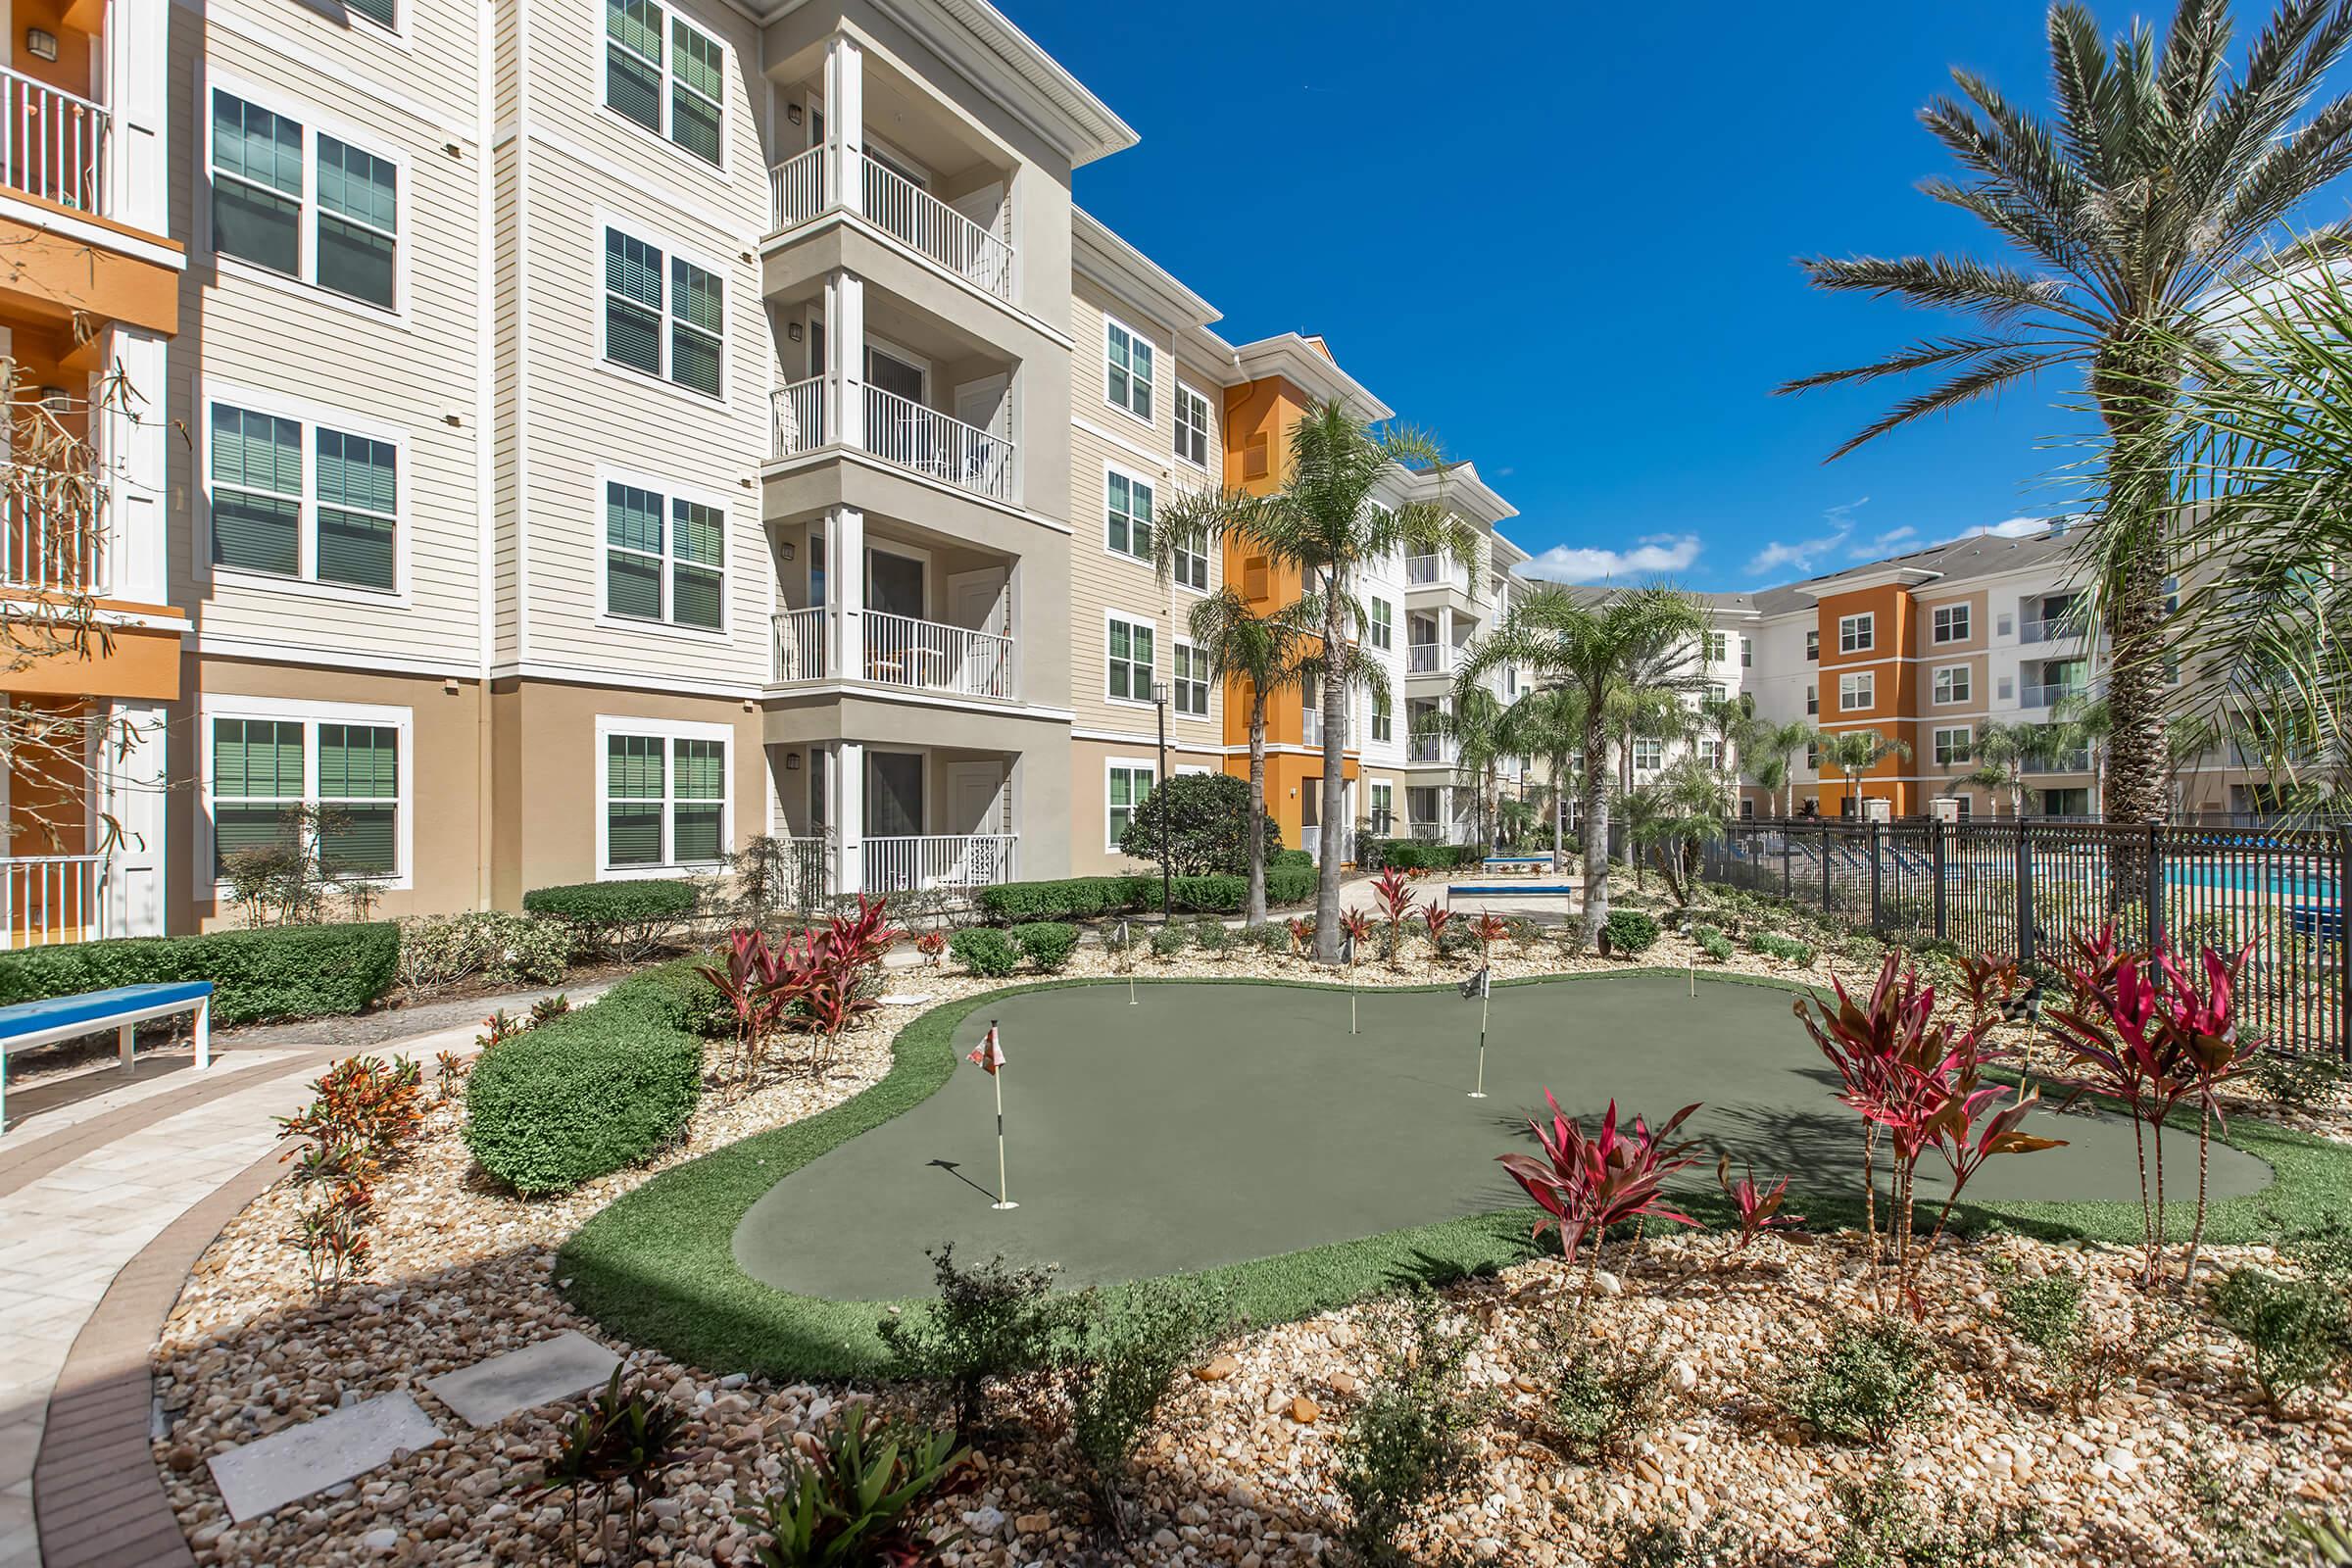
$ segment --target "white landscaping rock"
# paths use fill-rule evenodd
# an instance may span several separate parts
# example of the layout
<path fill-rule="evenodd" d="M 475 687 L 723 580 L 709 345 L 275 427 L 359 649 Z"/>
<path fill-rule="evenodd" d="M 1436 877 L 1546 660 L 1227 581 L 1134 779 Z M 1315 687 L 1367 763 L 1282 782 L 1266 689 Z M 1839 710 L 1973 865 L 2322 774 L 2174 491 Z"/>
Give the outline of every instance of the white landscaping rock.
<path fill-rule="evenodd" d="M 408 1393 L 397 1393 L 338 1408 L 331 1413 L 211 1457 L 207 1463 L 233 1521 L 243 1523 L 326 1488 L 355 1479 L 391 1460 L 398 1453 L 424 1448 L 442 1441 L 441 1430 Z"/>

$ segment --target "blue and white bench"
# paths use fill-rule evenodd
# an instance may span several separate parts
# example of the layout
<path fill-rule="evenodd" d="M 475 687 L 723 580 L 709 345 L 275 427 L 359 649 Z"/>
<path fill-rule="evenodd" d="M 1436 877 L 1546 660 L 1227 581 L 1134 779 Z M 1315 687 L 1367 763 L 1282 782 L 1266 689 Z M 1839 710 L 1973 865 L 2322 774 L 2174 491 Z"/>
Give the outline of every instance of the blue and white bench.
<path fill-rule="evenodd" d="M 5 1128 L 6 1058 L 10 1053 L 117 1029 L 121 1064 L 126 1069 L 132 1064 L 134 1030 L 138 1023 L 192 1009 L 195 1064 L 200 1070 L 210 1065 L 210 1008 L 214 986 L 208 981 L 126 986 L 0 1006 L 0 1130 Z"/>

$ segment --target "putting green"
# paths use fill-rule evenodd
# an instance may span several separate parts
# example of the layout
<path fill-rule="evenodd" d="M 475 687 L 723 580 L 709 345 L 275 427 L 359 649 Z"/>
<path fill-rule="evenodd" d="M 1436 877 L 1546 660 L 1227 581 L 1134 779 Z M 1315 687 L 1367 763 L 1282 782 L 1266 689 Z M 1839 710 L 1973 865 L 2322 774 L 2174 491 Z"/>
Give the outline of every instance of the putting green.
<path fill-rule="evenodd" d="M 1493 992 L 1485 1100 L 1471 1099 L 1479 1006 L 1446 990 L 1362 993 L 1359 1034 L 1348 1034 L 1348 994 L 1328 988 L 1211 982 L 1146 986 L 1073 985 L 985 998 L 954 1029 L 958 1057 L 997 1020 L 1008 1060 L 1004 1083 L 1011 1210 L 993 1209 L 998 1161 L 991 1081 L 965 1064 L 925 1099 L 785 1174 L 745 1210 L 731 1237 L 734 1260 L 754 1281 L 800 1297 L 867 1301 L 923 1295 L 931 1284 L 924 1250 L 952 1240 L 965 1255 L 1055 1263 L 1076 1286 L 1196 1271 L 1527 1205 L 1494 1156 L 1530 1144 L 1524 1122 L 1548 1086 L 1568 1113 L 1595 1118 L 1609 1099 L 1655 1121 L 1693 1100 L 1704 1105 L 1685 1128 L 1708 1152 L 1684 1178 L 1710 1191 L 1715 1152 L 1791 1181 L 1791 1209 L 1859 1197 L 1857 1118 L 1833 1099 L 1837 1080 L 1794 1019 L 1786 990 L 1702 979 L 1693 998 L 1683 976 L 1642 973 L 1498 987 Z M 2132 1125 L 2114 1111 L 2037 1112 L 2027 1129 L 2070 1140 L 2068 1148 L 1994 1160 L 1968 1190 L 1975 1204 L 2137 1200 Z M 2272 1181 L 2263 1159 L 2217 1142 L 2210 1174 L 2217 1199 L 2257 1193 Z M 1940 1200 L 1942 1169 L 1922 1168 L 1923 1202 Z"/>

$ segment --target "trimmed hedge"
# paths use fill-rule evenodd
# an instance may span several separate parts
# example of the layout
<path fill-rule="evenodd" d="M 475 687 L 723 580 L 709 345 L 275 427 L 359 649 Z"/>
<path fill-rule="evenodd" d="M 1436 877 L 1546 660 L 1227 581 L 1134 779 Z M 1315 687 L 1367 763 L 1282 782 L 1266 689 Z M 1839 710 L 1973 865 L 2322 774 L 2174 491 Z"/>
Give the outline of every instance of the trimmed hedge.
<path fill-rule="evenodd" d="M 465 1142 L 480 1166 L 526 1197 L 561 1192 L 644 1159 L 677 1136 L 700 1101 L 703 1071 L 703 1045 L 694 1030 L 715 989 L 685 959 L 632 976 L 587 1006 L 557 1016 L 486 1052 L 466 1079 Z"/>
<path fill-rule="evenodd" d="M 1644 911 L 1618 908 L 1610 910 L 1603 925 L 1602 933 L 1606 950 L 1613 955 L 1637 955 L 1646 950 L 1656 942 L 1660 934 L 1659 922 Z"/>
<path fill-rule="evenodd" d="M 1011 940 L 1037 970 L 1046 973 L 1057 972 L 1066 966 L 1078 943 L 1079 933 L 1075 926 L 1061 922 L 1030 922 L 1013 927 L 1009 933 Z"/>
<path fill-rule="evenodd" d="M 680 879 L 633 879 L 551 886 L 527 891 L 522 900 L 524 910 L 590 929 L 681 919 L 695 911 L 701 896 L 694 883 Z"/>
<path fill-rule="evenodd" d="M 401 935 L 393 922 L 270 927 L 179 937 L 115 939 L 38 949 L 0 957 L 0 1005 L 129 985 L 209 980 L 215 984 L 211 1021 L 220 1027 L 359 1012 L 381 998 L 394 984 Z"/>
<path fill-rule="evenodd" d="M 984 917 L 999 923 L 1071 920 L 1156 910 L 1161 901 L 1161 878 L 1152 872 L 1004 884 L 980 888 L 976 898 Z M 1173 877 L 1168 891 L 1175 909 L 1189 912 L 1232 914 L 1241 912 L 1247 898 L 1247 878 L 1238 874 Z M 1314 897 L 1316 870 L 1310 865 L 1276 864 L 1267 868 L 1266 888 L 1269 905 L 1299 904 Z"/>
<path fill-rule="evenodd" d="M 1312 867 L 1314 863 L 1311 854 L 1303 849 L 1291 848 L 1276 851 L 1268 859 L 1268 867 Z"/>
<path fill-rule="evenodd" d="M 1010 975 L 1017 966 L 1019 956 L 1011 940 L 1003 932 L 986 926 L 973 926 L 956 930 L 950 940 L 950 951 L 955 959 L 973 975 L 988 978 L 1000 978 Z"/>
<path fill-rule="evenodd" d="M 1392 839 L 1378 842 L 1373 852 L 1375 863 L 1367 865 L 1366 869 L 1432 870 L 1457 869 L 1482 865 L 1488 851 L 1479 845 L 1451 845 L 1405 839 Z"/>

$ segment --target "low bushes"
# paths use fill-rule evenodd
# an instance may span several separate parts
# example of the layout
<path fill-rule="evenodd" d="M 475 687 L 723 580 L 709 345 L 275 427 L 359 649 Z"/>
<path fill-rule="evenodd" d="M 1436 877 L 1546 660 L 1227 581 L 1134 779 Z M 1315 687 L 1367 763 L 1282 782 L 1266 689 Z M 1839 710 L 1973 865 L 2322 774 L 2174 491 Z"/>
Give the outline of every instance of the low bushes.
<path fill-rule="evenodd" d="M 381 998 L 393 984 L 400 944 L 400 930 L 388 921 L 360 924 L 294 925 L 178 937 L 118 939 L 39 949 L 0 958 L 0 1005 L 129 985 L 208 980 L 215 984 L 211 1019 L 216 1026 L 357 1013 Z"/>
<path fill-rule="evenodd" d="M 420 996 L 476 976 L 495 985 L 549 984 L 561 980 L 569 962 L 576 939 L 573 927 L 565 922 L 490 909 L 454 914 L 413 917 L 400 921 L 399 955 L 396 975 L 405 990 Z"/>
<path fill-rule="evenodd" d="M 1660 934 L 1659 922 L 1652 916 L 1640 910 L 1618 908 L 1610 910 L 1603 925 L 1602 936 L 1605 952 L 1611 955 L 1638 955 L 1655 944 Z"/>
<path fill-rule="evenodd" d="M 1812 946 L 1800 940 L 1770 932 L 1758 931 L 1750 937 L 1749 945 L 1754 952 L 1767 956 L 1779 958 L 1808 968 L 1814 960 L 1815 951 Z"/>
<path fill-rule="evenodd" d="M 1018 964 L 1019 956 L 1011 941 L 1004 932 L 990 927 L 976 926 L 957 930 L 950 940 L 950 951 L 956 960 L 973 975 L 985 978 L 1000 978 L 1010 975 Z"/>
<path fill-rule="evenodd" d="M 1162 882 L 1156 873 L 1133 873 L 1048 881 L 1004 883 L 979 889 L 976 902 L 984 917 L 999 924 L 1057 920 L 1077 920 L 1153 910 L 1161 904 Z M 1247 877 L 1235 875 L 1175 876 L 1167 887 L 1173 908 L 1192 913 L 1241 913 L 1247 897 Z M 1316 873 L 1311 865 L 1270 864 L 1265 880 L 1269 905 L 1299 904 L 1313 898 Z"/>
<path fill-rule="evenodd" d="M 1303 849 L 1280 849 L 1272 853 L 1267 862 L 1270 869 L 1276 867 L 1312 867 L 1314 863 L 1311 854 Z"/>
<path fill-rule="evenodd" d="M 527 1197 L 559 1192 L 644 1159 L 680 1133 L 700 1098 L 703 1068 L 702 1043 L 692 1029 L 708 1012 L 714 988 L 683 960 L 630 977 L 593 1004 L 559 1015 L 487 1052 L 466 1081 L 465 1142 L 481 1167 Z"/>
<path fill-rule="evenodd" d="M 1056 973 L 1067 965 L 1079 940 L 1076 926 L 1059 922 L 1032 922 L 1013 927 L 1009 934 L 1011 941 L 1040 973 Z"/>
<path fill-rule="evenodd" d="M 665 942 L 700 906 L 701 891 L 693 882 L 681 879 L 635 879 L 562 885 L 531 890 L 523 896 L 524 910 L 567 923 L 577 932 L 583 949 L 607 949 L 626 962 L 641 958 Z"/>
<path fill-rule="evenodd" d="M 1443 844 L 1407 839 L 1390 839 L 1375 842 L 1366 865 L 1367 869 L 1390 868 L 1408 871 L 1456 869 L 1483 864 L 1487 852 L 1483 846 Z"/>

